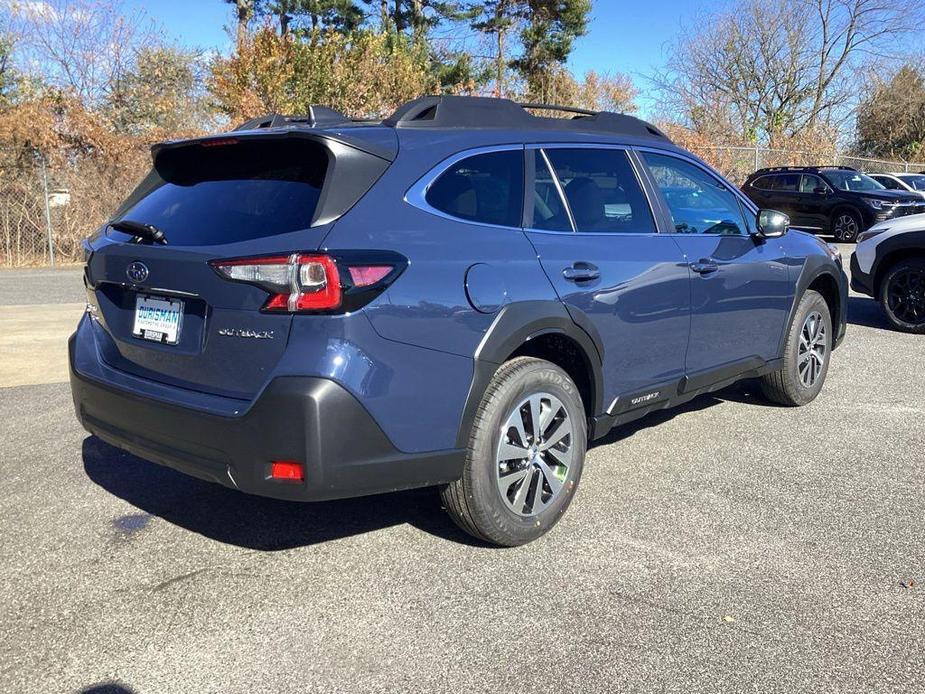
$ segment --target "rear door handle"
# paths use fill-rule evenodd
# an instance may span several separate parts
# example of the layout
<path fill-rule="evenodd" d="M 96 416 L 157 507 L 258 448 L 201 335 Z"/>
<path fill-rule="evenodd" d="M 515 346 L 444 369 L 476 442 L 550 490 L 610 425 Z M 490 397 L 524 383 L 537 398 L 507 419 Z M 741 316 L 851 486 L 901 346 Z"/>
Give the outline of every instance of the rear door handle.
<path fill-rule="evenodd" d="M 565 279 L 575 282 L 582 282 L 594 280 L 600 278 L 600 270 L 594 265 L 585 261 L 574 262 L 572 266 L 564 268 L 562 272 Z"/>
<path fill-rule="evenodd" d="M 717 263 L 708 259 L 702 259 L 698 261 L 690 263 L 690 268 L 695 272 L 702 275 L 716 272 L 719 268 Z"/>

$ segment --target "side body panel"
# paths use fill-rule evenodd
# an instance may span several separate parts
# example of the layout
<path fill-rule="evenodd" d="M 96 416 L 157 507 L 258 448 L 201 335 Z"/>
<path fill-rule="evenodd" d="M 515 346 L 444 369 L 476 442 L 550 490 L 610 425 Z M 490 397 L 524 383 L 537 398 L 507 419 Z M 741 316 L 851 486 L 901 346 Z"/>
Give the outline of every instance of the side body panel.
<path fill-rule="evenodd" d="M 691 274 L 692 309 L 690 343 L 687 351 L 686 368 L 689 375 L 712 370 L 723 365 L 750 359 L 771 360 L 779 356 L 778 347 L 793 299 L 793 286 L 789 275 L 785 249 L 780 239 L 758 240 L 751 236 L 673 235 L 689 262 L 708 261 L 715 263 L 717 271 L 706 274 Z"/>
<path fill-rule="evenodd" d="M 682 379 L 690 325 L 690 305 L 689 272 L 680 250 L 669 236 L 655 234 L 568 233 L 531 231 L 528 234 L 535 247 L 546 272 L 573 318 L 591 322 L 600 335 L 603 346 L 603 393 L 606 405 L 619 396 L 634 395 Z M 592 263 L 600 270 L 599 278 L 585 282 L 570 281 L 562 271 L 580 262 Z"/>

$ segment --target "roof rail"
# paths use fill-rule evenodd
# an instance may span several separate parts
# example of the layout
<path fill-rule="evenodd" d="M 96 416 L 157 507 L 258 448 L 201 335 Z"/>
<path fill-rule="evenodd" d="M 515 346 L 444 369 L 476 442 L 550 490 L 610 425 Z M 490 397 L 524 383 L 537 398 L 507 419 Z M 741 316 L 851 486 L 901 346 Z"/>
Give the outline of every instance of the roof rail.
<path fill-rule="evenodd" d="M 283 127 L 290 125 L 300 125 L 306 127 L 322 127 L 352 122 L 349 117 L 333 109 L 324 106 L 310 105 L 308 115 L 291 115 L 271 114 L 251 119 L 233 129 L 234 132 L 248 130 Z"/>
<path fill-rule="evenodd" d="M 830 169 L 853 171 L 858 171 L 856 168 L 842 165 L 807 165 L 805 166 L 785 166 L 765 167 L 757 170 L 755 173 L 764 172 L 781 172 L 794 171 L 819 170 L 832 170 Z"/>
<path fill-rule="evenodd" d="M 575 107 L 561 105 L 534 103 L 524 103 L 518 102 L 518 105 L 525 109 L 534 110 L 540 110 L 557 111 L 569 113 L 573 113 L 586 116 L 593 116 L 598 114 L 598 112 L 586 109 Z"/>
<path fill-rule="evenodd" d="M 507 99 L 486 97 L 448 96 L 426 96 L 408 102 L 399 107 L 391 116 L 382 121 L 384 125 L 395 127 L 416 127 L 519 128 L 573 130 L 614 133 L 645 138 L 657 138 L 668 141 L 667 136 L 655 126 L 631 116 L 607 112 L 598 112 L 574 107 L 542 104 L 520 104 Z M 527 109 L 553 110 L 574 113 L 576 117 L 569 119 L 540 117 L 532 115 Z"/>

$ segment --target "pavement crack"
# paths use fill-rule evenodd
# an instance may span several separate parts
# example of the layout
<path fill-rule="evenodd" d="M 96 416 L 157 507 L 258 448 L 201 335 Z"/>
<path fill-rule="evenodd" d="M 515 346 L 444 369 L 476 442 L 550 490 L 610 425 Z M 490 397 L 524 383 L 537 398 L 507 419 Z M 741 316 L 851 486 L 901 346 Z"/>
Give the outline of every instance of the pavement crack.
<path fill-rule="evenodd" d="M 160 592 L 174 584 L 187 580 L 207 571 L 210 570 L 209 567 L 205 567 L 170 578 L 156 585 L 152 590 L 152 592 Z"/>

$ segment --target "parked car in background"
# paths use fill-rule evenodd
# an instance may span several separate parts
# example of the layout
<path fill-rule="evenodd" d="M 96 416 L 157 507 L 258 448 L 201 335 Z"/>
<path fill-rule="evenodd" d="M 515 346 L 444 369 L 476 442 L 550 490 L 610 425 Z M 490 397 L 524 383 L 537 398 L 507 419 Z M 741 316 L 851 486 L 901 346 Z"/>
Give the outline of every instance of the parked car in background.
<path fill-rule="evenodd" d="M 896 190 L 915 193 L 925 199 L 925 174 L 915 173 L 870 173 L 870 177 L 877 181 L 882 185 L 889 190 Z"/>
<path fill-rule="evenodd" d="M 831 233 L 839 242 L 854 242 L 860 232 L 881 221 L 919 212 L 925 212 L 925 201 L 917 193 L 889 190 L 872 178 L 849 167 L 776 167 L 762 169 L 750 175 L 743 186 L 744 193 L 759 207 L 775 209 L 788 215 L 794 227 L 817 233 Z"/>
<path fill-rule="evenodd" d="M 747 378 L 759 378 L 768 399 L 789 406 L 806 405 L 821 392 L 832 354 L 845 334 L 848 283 L 836 251 L 816 237 L 788 229 L 786 215 L 759 209 L 719 174 L 648 123 L 623 115 L 577 111 L 569 119 L 537 117 L 509 100 L 448 96 L 417 99 L 382 121 L 357 123 L 325 108 L 303 117 L 255 119 L 233 132 L 154 146 L 152 170 L 112 219 L 85 243 L 88 308 L 70 342 L 71 385 L 77 416 L 88 432 L 142 457 L 251 494 L 310 501 L 437 485 L 452 520 L 472 535 L 500 545 L 519 545 L 541 536 L 561 518 L 579 486 L 587 445 L 613 427 Z"/>
<path fill-rule="evenodd" d="M 877 224 L 859 236 L 857 247 L 851 257 L 851 285 L 854 290 L 877 299 L 891 324 L 898 330 L 925 335 L 925 213 Z"/>

